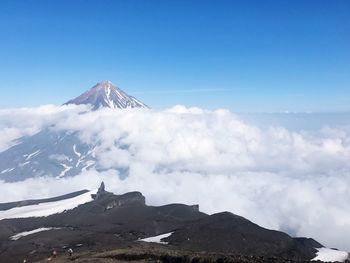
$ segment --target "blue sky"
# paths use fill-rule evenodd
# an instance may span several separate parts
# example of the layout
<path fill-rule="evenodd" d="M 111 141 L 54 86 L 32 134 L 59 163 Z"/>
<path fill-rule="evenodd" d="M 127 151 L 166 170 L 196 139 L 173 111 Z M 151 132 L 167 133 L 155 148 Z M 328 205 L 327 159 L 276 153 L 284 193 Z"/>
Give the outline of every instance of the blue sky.
<path fill-rule="evenodd" d="M 47 103 L 60 104 L 88 89 L 100 80 L 109 79 L 127 92 L 155 108 L 163 108 L 178 104 L 214 109 L 219 107 L 241 112 L 319 111 L 324 112 L 350 111 L 350 1 L 311 0 L 241 1 L 229 0 L 209 1 L 177 0 L 79 1 L 1 0 L 0 5 L 0 82 L 1 95 L 0 107 L 34 106 Z"/>

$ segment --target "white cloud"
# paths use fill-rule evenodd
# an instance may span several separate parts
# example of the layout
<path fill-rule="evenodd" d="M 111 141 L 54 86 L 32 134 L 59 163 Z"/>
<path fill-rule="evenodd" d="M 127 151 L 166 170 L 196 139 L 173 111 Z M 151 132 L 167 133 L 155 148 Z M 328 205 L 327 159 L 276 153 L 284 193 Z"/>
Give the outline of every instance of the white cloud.
<path fill-rule="evenodd" d="M 45 105 L 35 108 L 0 109 L 0 151 L 3 151 L 17 143 L 15 140 L 23 136 L 33 135 L 45 127 L 55 124 L 56 121 L 61 121 L 65 119 L 67 115 L 76 114 L 83 111 L 87 109 L 86 107 L 82 106 L 74 106 L 70 105 L 64 106 Z"/>
<path fill-rule="evenodd" d="M 149 204 L 161 205 L 171 202 L 198 203 L 203 211 L 211 213 L 227 210 L 245 217 L 265 227 L 286 231 L 295 236 L 304 236 L 313 237 L 325 245 L 350 250 L 350 205 L 348 198 L 350 191 L 350 135 L 348 131 L 330 127 L 322 129 L 316 134 L 291 131 L 282 127 L 271 127 L 264 129 L 249 125 L 227 110 L 209 111 L 197 108 L 176 107 L 162 111 L 144 109 L 138 110 L 103 110 L 81 114 L 86 109 L 81 107 L 62 107 L 47 106 L 35 109 L 0 110 L 0 134 L 10 134 L 0 138 L 0 148 L 12 143 L 8 141 L 21 135 L 30 134 L 47 126 L 52 126 L 56 130 L 66 129 L 78 131 L 82 141 L 89 143 L 98 143 L 94 150 L 100 167 L 106 168 L 106 172 L 88 171 L 73 178 L 56 179 L 52 178 L 31 179 L 24 182 L 0 184 L 0 202 L 28 198 L 52 196 L 83 188 L 94 189 L 103 179 L 108 190 L 120 193 L 136 190 L 141 191 Z M 119 178 L 116 168 L 129 168 L 129 176 L 123 180 Z"/>

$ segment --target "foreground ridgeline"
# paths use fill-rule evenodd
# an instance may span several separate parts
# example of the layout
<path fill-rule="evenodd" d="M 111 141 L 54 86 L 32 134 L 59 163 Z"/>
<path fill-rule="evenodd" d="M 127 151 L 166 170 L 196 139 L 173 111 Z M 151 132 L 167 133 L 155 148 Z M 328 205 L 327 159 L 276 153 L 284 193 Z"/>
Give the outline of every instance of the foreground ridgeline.
<path fill-rule="evenodd" d="M 175 262 L 274 262 L 307 261 L 315 259 L 334 261 L 345 261 L 349 255 L 345 252 L 325 248 L 313 239 L 305 238 L 293 238 L 282 232 L 265 229 L 240 216 L 226 212 L 210 215 L 200 212 L 198 205 L 171 204 L 157 207 L 146 205 L 144 196 L 138 192 L 132 192 L 121 195 L 116 195 L 105 190 L 104 183 L 97 191 L 89 191 L 85 190 L 49 199 L 33 200 L 0 204 L 0 262 L 21 262 L 25 259 L 29 262 L 45 262 L 48 256 L 55 257 L 56 262 L 65 262 L 69 256 L 67 251 L 72 248 L 71 259 L 76 259 L 80 262 L 118 262 L 122 261 Z"/>

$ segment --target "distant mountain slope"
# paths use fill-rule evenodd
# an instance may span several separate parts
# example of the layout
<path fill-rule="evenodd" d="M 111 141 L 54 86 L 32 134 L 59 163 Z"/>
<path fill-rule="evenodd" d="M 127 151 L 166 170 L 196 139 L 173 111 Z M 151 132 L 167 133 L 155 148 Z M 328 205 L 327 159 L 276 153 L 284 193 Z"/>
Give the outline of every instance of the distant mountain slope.
<path fill-rule="evenodd" d="M 76 98 L 69 101 L 64 104 L 77 104 L 75 105 L 84 104 L 88 104 L 92 105 L 93 110 L 95 110 L 104 107 L 115 109 L 120 108 L 120 109 L 131 108 L 148 108 L 148 106 L 135 98 L 127 94 L 109 81 L 102 81 L 93 87 Z"/>
<path fill-rule="evenodd" d="M 21 181 L 30 178 L 44 176 L 50 176 L 58 178 L 77 175 L 82 171 L 95 165 L 95 160 L 93 150 L 93 146 L 82 143 L 76 133 L 68 131 L 55 131 L 50 129 L 46 129 L 32 136 L 21 138 L 16 145 L 0 153 L 0 179 L 9 182 Z"/>
<path fill-rule="evenodd" d="M 43 205 L 36 205 L 35 209 L 31 209 L 32 204 L 18 208 L 10 208 L 0 212 L 0 245 L 0 262 L 19 262 L 25 258 L 32 262 L 36 260 L 45 259 L 53 248 L 63 255 L 69 246 L 80 252 L 103 251 L 126 247 L 136 249 L 152 242 L 151 248 L 166 248 L 174 251 L 193 251 L 209 253 L 223 253 L 229 255 L 235 255 L 259 257 L 261 262 L 273 258 L 280 262 L 286 259 L 297 260 L 309 260 L 317 256 L 318 251 L 322 251 L 322 245 L 311 239 L 293 238 L 282 232 L 265 229 L 242 217 L 227 212 L 209 215 L 200 212 L 197 205 L 191 206 L 180 204 L 173 204 L 157 207 L 146 205 L 144 196 L 138 192 L 134 192 L 118 195 L 105 191 L 102 184 L 97 193 L 83 192 L 77 196 L 68 195 L 66 199 L 53 199 L 51 207 L 60 207 L 48 215 L 50 203 L 45 199 Z M 23 217 L 19 210 L 28 212 L 25 218 L 13 218 L 14 211 Z M 339 252 L 334 251 L 334 255 L 347 255 L 346 252 Z M 0 207 L 6 207 L 6 204 L 0 204 Z M 41 206 L 44 211 L 40 213 Z M 46 214 L 40 218 L 40 214 Z"/>

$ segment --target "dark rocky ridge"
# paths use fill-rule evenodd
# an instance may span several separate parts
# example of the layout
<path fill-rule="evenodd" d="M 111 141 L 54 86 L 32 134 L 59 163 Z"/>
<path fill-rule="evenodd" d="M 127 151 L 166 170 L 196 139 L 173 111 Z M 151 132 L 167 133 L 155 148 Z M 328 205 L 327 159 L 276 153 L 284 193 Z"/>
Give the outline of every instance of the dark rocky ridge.
<path fill-rule="evenodd" d="M 104 251 L 119 248 L 139 248 L 144 246 L 172 251 L 186 251 L 212 253 L 220 253 L 224 255 L 234 255 L 242 257 L 255 257 L 298 260 L 309 260 L 315 257 L 315 245 L 323 246 L 311 239 L 305 239 L 293 238 L 282 232 L 265 229 L 242 217 L 227 212 L 210 215 L 205 214 L 199 211 L 198 206 L 190 206 L 182 204 L 171 204 L 159 207 L 146 205 L 144 196 L 138 192 L 132 192 L 121 195 L 116 195 L 106 191 L 103 184 L 97 193 L 93 195 L 94 200 L 62 213 L 45 217 L 8 219 L 0 220 L 0 262 L 20 262 L 24 257 L 33 261 L 42 259 L 54 249 L 63 254 L 68 247 L 72 247 L 78 252 L 84 254 L 93 251 Z M 136 241 L 148 237 L 170 232 L 174 233 L 164 240 L 169 244 L 150 244 Z M 27 236 L 15 241 L 8 240 L 12 236 L 21 232 L 36 229 L 41 227 L 54 227 L 58 229 L 41 232 Z M 3 208 L 7 204 L 1 204 Z"/>

